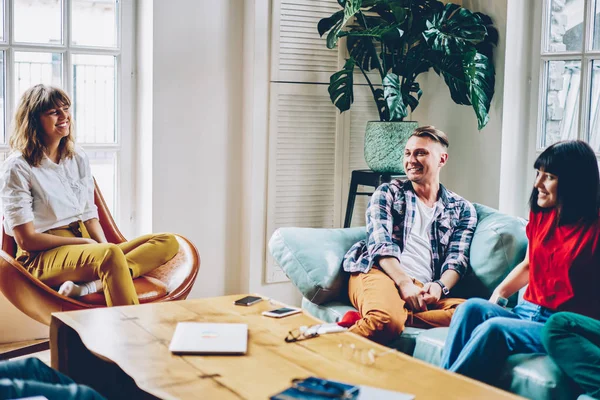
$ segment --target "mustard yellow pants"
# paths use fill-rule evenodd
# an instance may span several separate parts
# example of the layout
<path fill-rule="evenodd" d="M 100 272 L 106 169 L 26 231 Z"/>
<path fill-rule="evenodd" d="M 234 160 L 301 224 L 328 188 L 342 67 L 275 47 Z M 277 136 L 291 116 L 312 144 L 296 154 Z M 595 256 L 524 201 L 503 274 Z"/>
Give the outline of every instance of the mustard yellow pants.
<path fill-rule="evenodd" d="M 452 298 L 442 298 L 436 303 L 427 305 L 427 310 L 415 313 L 407 308 L 405 302 L 400 296 L 397 286 L 387 274 L 377 267 L 373 267 L 368 273 L 352 273 L 349 280 L 349 288 L 348 292 L 351 303 L 357 308 L 362 318 L 348 330 L 377 342 L 384 344 L 394 339 L 404 330 L 405 326 L 410 326 L 420 328 L 447 327 L 457 306 L 465 301 L 464 299 Z M 412 280 L 417 286 L 422 287 L 422 283 L 417 280 Z"/>
<path fill-rule="evenodd" d="M 85 282 L 101 279 L 103 283 L 107 306 L 127 305 L 140 304 L 133 283 L 133 279 L 149 272 L 173 258 L 178 251 L 179 245 L 174 235 L 166 233 L 144 235 L 133 240 L 119 244 L 104 243 L 61 246 L 41 252 L 28 252 L 19 248 L 17 252 L 17 260 L 23 264 L 31 274 L 49 286 L 58 288 L 64 281 Z M 79 222 L 63 227 L 52 229 L 45 233 L 65 237 L 90 237 L 83 223 Z"/>

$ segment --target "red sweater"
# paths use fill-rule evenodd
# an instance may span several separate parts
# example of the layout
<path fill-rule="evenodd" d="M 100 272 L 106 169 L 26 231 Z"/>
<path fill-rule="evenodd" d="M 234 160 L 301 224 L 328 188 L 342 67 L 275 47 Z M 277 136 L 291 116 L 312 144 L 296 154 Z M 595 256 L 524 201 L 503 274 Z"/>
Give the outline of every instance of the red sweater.
<path fill-rule="evenodd" d="M 580 223 L 561 226 L 556 225 L 557 209 L 532 213 L 526 229 L 527 236 L 529 240 L 529 285 L 524 295 L 524 299 L 533 303 L 558 311 L 570 311 L 600 319 L 600 218 L 589 225 Z"/>

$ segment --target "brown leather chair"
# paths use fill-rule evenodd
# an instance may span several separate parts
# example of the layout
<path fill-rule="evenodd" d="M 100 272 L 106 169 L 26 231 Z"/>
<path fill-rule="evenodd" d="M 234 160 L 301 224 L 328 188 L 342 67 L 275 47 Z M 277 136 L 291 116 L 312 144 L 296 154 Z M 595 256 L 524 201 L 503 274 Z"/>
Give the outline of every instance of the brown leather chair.
<path fill-rule="evenodd" d="M 102 292 L 77 298 L 70 298 L 58 294 L 56 290 L 46 285 L 31 275 L 14 257 L 16 253 L 16 243 L 12 237 L 4 233 L 2 223 L 2 250 L 0 250 L 0 290 L 9 301 L 18 309 L 35 320 L 50 326 L 51 313 L 56 312 L 102 307 L 107 306 Z M 134 285 L 141 303 L 181 300 L 187 297 L 197 276 L 200 265 L 200 258 L 197 250 L 191 242 L 182 236 L 176 235 L 180 248 L 178 253 L 173 259 L 145 275 L 134 280 Z M 111 215 L 100 191 L 96 183 L 95 188 L 95 203 L 98 208 L 99 220 L 108 241 L 112 243 L 122 243 L 126 240 L 117 227 Z"/>

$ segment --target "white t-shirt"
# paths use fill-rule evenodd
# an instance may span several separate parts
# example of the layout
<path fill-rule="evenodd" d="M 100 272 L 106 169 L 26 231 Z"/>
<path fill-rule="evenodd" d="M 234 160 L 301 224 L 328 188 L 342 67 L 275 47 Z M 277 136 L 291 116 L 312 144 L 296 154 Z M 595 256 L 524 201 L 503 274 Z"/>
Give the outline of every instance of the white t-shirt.
<path fill-rule="evenodd" d="M 438 202 L 431 208 L 417 198 L 417 202 L 416 212 L 413 225 L 405 240 L 405 245 L 400 257 L 400 263 L 405 273 L 423 283 L 432 282 L 434 272 L 432 268 L 432 251 L 430 237 L 431 229 L 437 207 Z"/>
<path fill-rule="evenodd" d="M 98 218 L 97 208 L 94 203 L 94 185 L 88 158 L 81 148 L 76 148 L 75 155 L 71 158 L 61 159 L 58 165 L 45 156 L 38 167 L 31 167 L 19 152 L 12 153 L 3 164 L 0 176 L 0 195 L 4 218 L 4 229 L 7 234 L 14 236 L 12 228 L 33 221 L 35 232 L 44 232 L 50 229 L 66 225 L 77 220 L 86 221 L 92 218 Z"/>

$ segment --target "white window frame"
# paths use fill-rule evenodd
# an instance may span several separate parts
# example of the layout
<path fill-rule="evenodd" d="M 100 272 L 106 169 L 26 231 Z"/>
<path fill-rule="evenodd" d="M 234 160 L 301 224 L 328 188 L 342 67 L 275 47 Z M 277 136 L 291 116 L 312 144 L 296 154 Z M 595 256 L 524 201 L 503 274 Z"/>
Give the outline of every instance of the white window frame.
<path fill-rule="evenodd" d="M 537 86 L 533 85 L 532 98 L 537 98 L 535 109 L 531 110 L 536 126 L 530 131 L 535 132 L 534 151 L 529 153 L 535 157 L 543 151 L 544 129 L 547 83 L 547 72 L 544 64 L 550 61 L 581 60 L 580 88 L 579 99 L 579 118 L 576 138 L 589 142 L 589 122 L 592 63 L 595 59 L 600 61 L 600 50 L 590 50 L 593 33 L 593 19 L 591 20 L 595 0 L 585 0 L 585 7 L 583 23 L 584 41 L 581 51 L 572 51 L 557 53 L 547 52 L 548 28 L 551 0 L 539 0 L 534 2 L 534 14 L 536 19 L 533 25 L 533 43 L 532 50 L 533 58 L 537 54 L 537 62 L 534 58 L 532 75 L 532 82 L 538 82 Z M 597 157 L 600 157 L 600 153 L 596 152 Z"/>
<path fill-rule="evenodd" d="M 10 134 L 9 129 L 15 109 L 16 101 L 14 91 L 14 51 L 47 52 L 62 53 L 62 86 L 71 96 L 73 92 L 71 55 L 82 53 L 86 54 L 115 56 L 116 64 L 115 144 L 81 144 L 87 152 L 111 152 L 115 154 L 115 206 L 113 216 L 122 232 L 129 237 L 135 230 L 135 222 L 133 218 L 134 190 L 134 159 L 133 145 L 134 139 L 134 115 L 133 78 L 135 62 L 134 56 L 135 8 L 135 0 L 117 0 L 117 48 L 109 48 L 75 45 L 71 44 L 70 20 L 72 0 L 62 0 L 63 6 L 62 22 L 63 44 L 35 44 L 14 42 L 14 0 L 1 0 L 4 4 L 4 41 L 0 43 L 0 51 L 4 51 L 5 79 L 5 143 L 0 143 L 0 152 L 5 153 L 9 152 L 8 139 Z"/>

